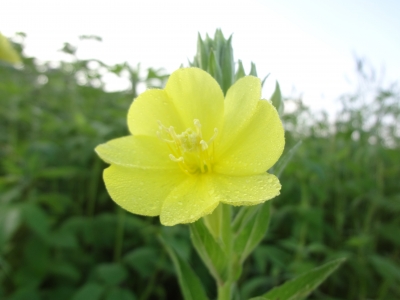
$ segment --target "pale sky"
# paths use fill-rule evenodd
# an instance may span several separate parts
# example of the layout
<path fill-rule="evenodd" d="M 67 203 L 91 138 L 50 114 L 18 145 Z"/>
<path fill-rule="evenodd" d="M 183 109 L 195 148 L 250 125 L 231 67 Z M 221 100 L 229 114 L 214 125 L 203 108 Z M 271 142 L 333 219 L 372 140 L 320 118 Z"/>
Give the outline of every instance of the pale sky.
<path fill-rule="evenodd" d="M 316 109 L 334 109 L 336 98 L 344 92 L 353 90 L 355 69 L 354 55 L 367 58 L 378 71 L 384 69 L 387 82 L 400 79 L 400 17 L 400 1 L 396 0 L 301 0 L 273 0 L 269 1 L 253 0 L 240 1 L 210 0 L 197 1 L 183 0 L 112 1 L 92 0 L 1 0 L 0 31 L 8 37 L 19 31 L 27 33 L 27 53 L 43 60 L 57 60 L 61 57 L 58 51 L 66 41 L 79 46 L 78 57 L 83 58 L 96 58 L 111 64 L 125 62 L 135 65 L 140 62 L 144 67 L 164 68 L 170 73 L 193 57 L 196 50 L 197 32 L 213 34 L 216 28 L 221 28 L 226 37 L 232 33 L 235 59 L 242 59 L 247 67 L 252 61 L 256 64 L 260 77 L 270 73 L 264 97 L 269 97 L 275 80 L 279 81 L 283 95 L 302 94 L 305 102 Z M 78 35 L 97 35 L 103 38 L 103 43 L 88 42 L 78 43 Z"/>

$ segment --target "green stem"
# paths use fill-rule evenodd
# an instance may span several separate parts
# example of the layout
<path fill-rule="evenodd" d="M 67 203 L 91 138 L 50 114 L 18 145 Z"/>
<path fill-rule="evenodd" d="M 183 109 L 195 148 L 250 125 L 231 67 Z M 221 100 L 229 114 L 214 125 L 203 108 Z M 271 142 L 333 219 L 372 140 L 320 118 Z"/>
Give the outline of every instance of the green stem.
<path fill-rule="evenodd" d="M 227 282 L 221 286 L 218 286 L 218 296 L 217 300 L 231 300 L 232 289 L 233 285 L 230 281 Z"/>

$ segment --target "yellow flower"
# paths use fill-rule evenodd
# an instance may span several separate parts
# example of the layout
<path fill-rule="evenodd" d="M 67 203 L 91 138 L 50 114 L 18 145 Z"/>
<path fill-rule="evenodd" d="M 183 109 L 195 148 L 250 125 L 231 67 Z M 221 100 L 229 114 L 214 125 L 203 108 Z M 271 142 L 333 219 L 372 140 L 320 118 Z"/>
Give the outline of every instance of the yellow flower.
<path fill-rule="evenodd" d="M 150 216 L 160 216 L 161 223 L 168 226 L 180 223 L 191 223 L 212 212 L 220 202 L 233 205 L 253 205 L 261 203 L 278 195 L 281 187 L 279 181 L 274 175 L 266 173 L 281 156 L 284 146 L 284 130 L 276 110 L 269 101 L 261 100 L 261 83 L 258 78 L 251 76 L 244 77 L 236 82 L 228 91 L 225 98 L 218 84 L 208 73 L 196 68 L 183 68 L 174 72 L 170 77 L 164 90 L 152 89 L 146 91 L 136 98 L 129 109 L 128 118 L 128 126 L 132 135 L 112 140 L 105 144 L 98 145 L 95 150 L 104 161 L 112 165 L 104 171 L 104 180 L 108 191 L 112 199 L 123 208 L 135 214 Z"/>
<path fill-rule="evenodd" d="M 6 62 L 14 64 L 15 63 L 19 63 L 22 61 L 21 60 L 17 52 L 14 50 L 9 42 L 6 37 L 4 37 L 0 32 L 0 60 L 6 61 Z"/>

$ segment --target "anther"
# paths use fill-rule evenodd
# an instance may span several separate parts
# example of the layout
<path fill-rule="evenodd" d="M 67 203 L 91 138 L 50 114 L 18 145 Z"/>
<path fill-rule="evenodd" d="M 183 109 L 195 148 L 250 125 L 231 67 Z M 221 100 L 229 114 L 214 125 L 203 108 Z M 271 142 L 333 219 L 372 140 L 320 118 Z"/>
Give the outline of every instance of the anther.
<path fill-rule="evenodd" d="M 206 151 L 204 150 L 208 149 L 208 144 L 203 140 L 202 140 L 198 143 L 200 143 L 202 151 Z"/>

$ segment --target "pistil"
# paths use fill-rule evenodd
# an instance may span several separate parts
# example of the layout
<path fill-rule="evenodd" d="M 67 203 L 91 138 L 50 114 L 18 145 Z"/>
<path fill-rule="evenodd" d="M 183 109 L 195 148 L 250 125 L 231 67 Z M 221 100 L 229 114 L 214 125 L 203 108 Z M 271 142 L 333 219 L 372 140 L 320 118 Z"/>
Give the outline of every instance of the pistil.
<path fill-rule="evenodd" d="M 180 134 L 177 134 L 173 126 L 168 127 L 164 126 L 159 120 L 159 127 L 160 131 L 157 132 L 158 137 L 166 143 L 171 153 L 170 153 L 169 157 L 172 161 L 177 162 L 182 171 L 190 175 L 201 173 L 207 173 L 212 172 L 213 154 L 213 142 L 218 133 L 216 127 L 214 130 L 214 134 L 207 143 L 203 138 L 200 121 L 196 119 L 194 121 L 194 130 L 189 128 Z"/>

